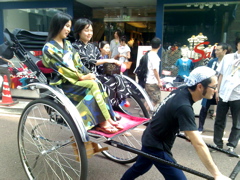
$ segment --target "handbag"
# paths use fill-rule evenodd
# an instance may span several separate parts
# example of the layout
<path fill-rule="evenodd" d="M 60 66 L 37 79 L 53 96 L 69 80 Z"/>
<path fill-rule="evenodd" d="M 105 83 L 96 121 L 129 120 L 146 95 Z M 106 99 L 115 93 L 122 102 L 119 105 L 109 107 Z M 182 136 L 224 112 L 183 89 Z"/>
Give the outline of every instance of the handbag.
<path fill-rule="evenodd" d="M 119 74 L 120 74 L 120 66 L 116 65 L 118 64 L 112 63 L 104 63 L 103 66 L 103 73 L 108 75 Z"/>
<path fill-rule="evenodd" d="M 132 62 L 130 61 L 126 62 L 123 63 L 126 65 L 126 69 L 130 69 L 132 64 Z"/>

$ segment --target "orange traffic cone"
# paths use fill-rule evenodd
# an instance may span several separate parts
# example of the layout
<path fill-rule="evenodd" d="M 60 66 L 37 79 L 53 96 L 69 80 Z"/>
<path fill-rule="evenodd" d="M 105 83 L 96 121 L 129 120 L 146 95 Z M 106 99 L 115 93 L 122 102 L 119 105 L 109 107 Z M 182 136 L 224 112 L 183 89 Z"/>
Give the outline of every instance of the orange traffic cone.
<path fill-rule="evenodd" d="M 9 106 L 13 105 L 18 103 L 18 101 L 13 101 L 12 98 L 9 85 L 7 76 L 5 74 L 4 77 L 3 85 L 2 94 L 2 102 L 1 100 L 0 105 Z"/>

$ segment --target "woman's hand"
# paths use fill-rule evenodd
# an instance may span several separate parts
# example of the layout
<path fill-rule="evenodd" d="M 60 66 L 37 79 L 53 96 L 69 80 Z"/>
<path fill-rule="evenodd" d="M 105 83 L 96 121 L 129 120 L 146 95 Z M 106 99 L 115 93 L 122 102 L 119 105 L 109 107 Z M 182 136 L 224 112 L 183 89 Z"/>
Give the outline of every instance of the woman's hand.
<path fill-rule="evenodd" d="M 119 66 L 121 66 L 122 62 L 119 61 L 114 59 L 108 59 L 107 63 L 114 63 Z"/>
<path fill-rule="evenodd" d="M 115 56 L 114 59 L 118 60 L 120 56 L 119 55 L 119 54 Z"/>
<path fill-rule="evenodd" d="M 0 59 L 1 59 L 12 65 L 12 67 L 15 67 L 15 65 L 13 64 L 14 63 L 9 60 L 1 56 L 0 55 Z"/>
<path fill-rule="evenodd" d="M 90 74 L 83 75 L 81 78 L 81 80 L 95 80 L 96 79 L 96 75 L 92 73 L 88 73 Z"/>
<path fill-rule="evenodd" d="M 13 68 L 14 67 L 16 66 L 12 63 L 14 62 L 9 61 L 9 62 Z"/>

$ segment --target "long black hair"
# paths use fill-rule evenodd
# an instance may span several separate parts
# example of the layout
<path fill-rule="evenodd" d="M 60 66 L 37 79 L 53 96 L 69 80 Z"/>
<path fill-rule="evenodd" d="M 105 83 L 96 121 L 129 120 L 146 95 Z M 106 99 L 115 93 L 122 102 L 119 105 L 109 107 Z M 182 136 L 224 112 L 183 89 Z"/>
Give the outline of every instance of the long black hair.
<path fill-rule="evenodd" d="M 64 27 L 65 25 L 68 21 L 72 21 L 72 17 L 68 14 L 61 12 L 57 13 L 52 17 L 52 19 L 50 23 L 49 31 L 47 39 L 47 41 L 49 41 L 56 37 L 61 31 Z"/>
<path fill-rule="evenodd" d="M 76 40 L 79 40 L 80 38 L 79 34 L 86 26 L 87 24 L 88 26 L 88 27 L 93 24 L 92 21 L 86 18 L 81 18 L 77 20 L 74 25 L 74 36 Z"/>
<path fill-rule="evenodd" d="M 118 29 L 114 31 L 114 35 L 116 32 L 119 38 L 120 39 L 122 35 L 122 32 Z"/>

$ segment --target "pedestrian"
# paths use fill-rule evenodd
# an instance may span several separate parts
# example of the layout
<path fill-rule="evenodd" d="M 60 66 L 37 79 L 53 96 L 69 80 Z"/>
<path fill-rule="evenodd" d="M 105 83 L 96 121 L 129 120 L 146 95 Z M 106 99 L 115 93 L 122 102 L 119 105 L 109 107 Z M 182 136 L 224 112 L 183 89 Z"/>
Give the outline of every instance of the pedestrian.
<path fill-rule="evenodd" d="M 162 86 L 162 85 L 159 74 L 160 59 L 157 53 L 161 47 L 161 40 L 158 38 L 156 37 L 151 40 L 151 45 L 152 49 L 151 50 L 148 54 L 148 64 L 147 66 L 148 70 L 146 80 L 145 89 L 147 93 L 155 108 L 160 104 L 161 100 L 161 93 L 160 89 Z M 150 109 L 148 108 L 147 108 L 148 110 Z"/>
<path fill-rule="evenodd" d="M 206 65 L 209 67 L 215 70 L 216 70 L 222 60 L 225 55 L 225 54 L 229 54 L 231 52 L 231 48 L 229 44 L 225 43 L 220 43 L 216 46 L 215 50 L 216 58 L 213 59 L 209 61 L 210 62 Z M 202 103 L 201 102 L 202 106 L 199 115 L 199 125 L 198 129 L 201 134 L 203 132 L 203 128 L 204 126 L 205 120 L 207 116 L 208 111 L 211 105 L 216 105 L 216 101 L 215 94 L 213 98 L 208 100 L 208 99 L 203 98 Z M 215 111 L 215 115 L 216 117 L 216 113 Z"/>
<path fill-rule="evenodd" d="M 120 30 L 116 30 L 114 33 L 114 40 L 113 38 L 110 42 L 110 53 L 109 57 L 112 58 L 113 58 L 120 53 L 118 53 L 118 48 L 120 45 L 120 38 L 122 35 L 121 36 L 121 32 Z"/>
<path fill-rule="evenodd" d="M 217 147 L 223 148 L 223 142 L 222 138 L 223 136 L 226 123 L 227 114 L 230 107 L 232 118 L 232 126 L 227 145 L 229 151 L 236 154 L 234 150 L 238 144 L 240 136 L 240 37 L 236 42 L 237 51 L 231 54 L 225 55 L 222 61 L 216 71 L 220 74 L 219 77 L 218 91 L 216 92 L 217 110 L 215 122 L 214 127 L 214 142 Z"/>
<path fill-rule="evenodd" d="M 178 132 L 182 130 L 189 139 L 194 147 L 200 159 L 205 166 L 215 179 L 225 180 L 230 178 L 223 176 L 213 161 L 208 148 L 199 133 L 195 121 L 195 115 L 192 106 L 195 102 L 204 98 L 211 99 L 216 91 L 217 83 L 217 78 L 214 70 L 205 66 L 201 66 L 196 68 L 195 68 L 185 80 L 186 85 L 180 87 L 169 94 L 157 109 L 142 136 L 142 151 L 148 154 L 153 155 L 168 161 L 175 163 L 177 163 L 172 156 L 171 150 Z M 181 170 L 171 166 L 163 164 L 139 155 L 135 164 L 129 169 L 125 173 L 120 180 L 132 180 L 147 172 L 153 165 L 161 172 L 166 180 L 171 180 L 175 179 L 182 180 L 186 180 L 185 174 Z"/>
<path fill-rule="evenodd" d="M 114 58 L 119 60 L 122 63 L 126 63 L 126 66 L 129 66 L 127 64 L 131 63 L 130 64 L 129 67 L 127 67 L 127 68 L 123 73 L 124 75 L 128 75 L 128 69 L 132 68 L 131 67 L 132 62 L 129 62 L 129 60 L 131 57 L 130 53 L 131 51 L 130 47 L 128 46 L 126 36 L 122 36 L 120 39 L 120 46 L 118 48 L 118 56 L 117 54 Z"/>

